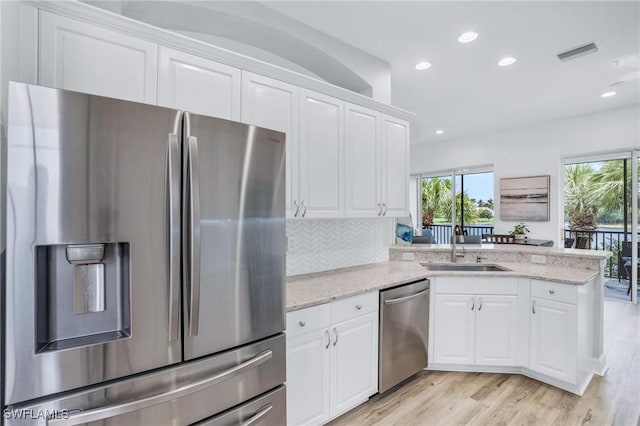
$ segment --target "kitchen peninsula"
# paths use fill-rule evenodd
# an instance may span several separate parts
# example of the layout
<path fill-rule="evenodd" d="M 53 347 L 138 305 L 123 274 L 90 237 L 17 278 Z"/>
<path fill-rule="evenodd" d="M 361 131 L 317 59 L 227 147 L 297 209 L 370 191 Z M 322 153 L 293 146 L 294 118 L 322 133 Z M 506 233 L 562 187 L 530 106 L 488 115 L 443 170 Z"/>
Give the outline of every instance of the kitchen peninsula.
<path fill-rule="evenodd" d="M 330 332 L 329 342 L 339 345 L 340 325 L 334 338 L 334 315 L 344 310 L 364 324 L 367 317 L 375 329 L 379 291 L 426 278 L 430 279 L 429 324 L 427 370 L 493 372 L 522 374 L 579 395 L 583 394 L 594 374 L 603 375 L 608 368 L 603 345 L 603 292 L 604 266 L 610 252 L 507 245 L 464 246 L 463 257 L 455 264 L 450 263 L 451 245 L 395 245 L 389 250 L 390 261 L 293 277 L 287 279 L 287 320 L 288 350 L 303 357 L 299 348 L 307 348 L 312 339 L 300 336 L 315 333 L 319 354 L 327 345 L 326 333 Z M 350 400 L 348 407 L 352 408 L 376 392 L 374 374 L 363 373 L 361 379 L 367 390 Z M 295 419 L 309 419 L 315 413 L 327 421 L 345 409 L 320 414 L 321 407 L 312 407 L 308 404 L 295 413 Z M 500 271 L 428 270 L 429 264 L 464 266 L 493 266 Z M 377 330 L 364 329 L 374 337 L 358 349 L 375 351 Z M 294 396 L 295 381 L 290 380 L 289 387 Z M 319 389 L 323 377 L 317 376 Z M 355 365 L 363 365 L 362 356 Z"/>

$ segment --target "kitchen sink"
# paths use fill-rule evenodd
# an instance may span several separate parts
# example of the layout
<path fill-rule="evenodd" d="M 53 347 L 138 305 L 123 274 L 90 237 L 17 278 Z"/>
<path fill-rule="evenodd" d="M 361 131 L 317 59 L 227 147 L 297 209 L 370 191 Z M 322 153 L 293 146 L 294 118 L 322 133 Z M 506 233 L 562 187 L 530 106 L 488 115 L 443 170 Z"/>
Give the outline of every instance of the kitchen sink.
<path fill-rule="evenodd" d="M 486 272 L 507 271 L 511 271 L 511 270 L 498 265 L 492 264 L 442 264 L 422 263 L 422 265 L 428 269 L 434 271 L 476 271 Z"/>

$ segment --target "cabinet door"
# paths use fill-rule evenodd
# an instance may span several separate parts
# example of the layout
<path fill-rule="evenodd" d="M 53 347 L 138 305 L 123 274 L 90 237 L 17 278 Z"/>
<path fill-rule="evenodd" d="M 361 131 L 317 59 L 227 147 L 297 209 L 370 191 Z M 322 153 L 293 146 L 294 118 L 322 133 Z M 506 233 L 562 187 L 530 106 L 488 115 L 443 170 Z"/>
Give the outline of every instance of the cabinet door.
<path fill-rule="evenodd" d="M 316 217 L 327 218 L 343 216 L 343 172 L 344 168 L 343 159 L 344 148 L 343 143 L 343 102 L 334 98 L 307 90 L 301 89 L 300 144 L 299 181 L 301 203 L 305 203 L 301 210 L 301 214 L 305 217 Z"/>
<path fill-rule="evenodd" d="M 475 295 L 462 295 L 436 294 L 435 298 L 434 337 L 434 362 L 448 364 L 474 364 L 475 352 L 475 316 L 476 310 Z"/>
<path fill-rule="evenodd" d="M 476 316 L 476 335 L 475 344 L 476 348 L 475 363 L 479 365 L 495 365 L 510 366 L 517 365 L 517 352 L 518 296 L 496 295 L 480 295 L 475 297 L 477 309 Z"/>
<path fill-rule="evenodd" d="M 377 392 L 378 382 L 378 313 L 375 312 L 336 324 L 332 328 L 331 384 L 332 384 L 330 396 L 331 402 L 331 418 L 334 418 L 363 402 Z"/>
<path fill-rule="evenodd" d="M 346 200 L 345 205 L 347 217 L 376 217 L 382 212 L 380 205 L 380 180 L 379 148 L 380 114 L 372 110 L 352 104 L 346 104 L 345 109 L 345 172 Z"/>
<path fill-rule="evenodd" d="M 577 311 L 575 305 L 532 297 L 531 306 L 531 318 L 530 369 L 570 383 L 576 383 L 577 341 Z"/>
<path fill-rule="evenodd" d="M 382 171 L 381 199 L 385 206 L 386 216 L 407 216 L 409 211 L 409 196 L 408 192 L 409 170 L 409 123 L 383 114 L 381 131 L 382 141 L 381 147 L 382 151 L 381 157 Z"/>
<path fill-rule="evenodd" d="M 194 113 L 238 121 L 240 120 L 241 74 L 239 69 L 231 67 L 206 59 L 164 47 L 159 47 L 158 97 L 158 105 L 187 110 Z"/>
<path fill-rule="evenodd" d="M 40 11 L 39 58 L 39 84 L 46 86 L 133 101 L 156 104 L 157 73 L 157 45 L 96 26 L 52 14 L 44 11 Z"/>
<path fill-rule="evenodd" d="M 301 425 L 315 425 L 324 423 L 329 419 L 330 411 L 329 391 L 330 385 L 330 338 L 328 332 L 326 329 L 312 332 L 287 339 L 287 424 L 294 426 Z"/>
<path fill-rule="evenodd" d="M 293 217 L 296 211 L 295 203 L 298 199 L 298 144 L 299 122 L 299 88 L 295 86 L 255 74 L 242 71 L 242 111 L 241 118 L 243 122 L 280 131 L 286 133 L 286 197 L 286 217 Z"/>

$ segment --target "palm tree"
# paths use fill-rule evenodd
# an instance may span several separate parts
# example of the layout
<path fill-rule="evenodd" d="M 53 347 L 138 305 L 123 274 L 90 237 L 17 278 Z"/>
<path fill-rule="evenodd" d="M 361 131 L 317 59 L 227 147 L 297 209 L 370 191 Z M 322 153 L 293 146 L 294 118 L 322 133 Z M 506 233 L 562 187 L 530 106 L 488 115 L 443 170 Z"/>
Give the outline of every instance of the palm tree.
<path fill-rule="evenodd" d="M 423 228 L 433 224 L 434 215 L 438 212 L 442 210 L 442 205 L 446 200 L 451 198 L 451 181 L 440 177 L 435 177 L 431 178 L 426 178 L 422 180 L 422 195 L 423 217 Z"/>
<path fill-rule="evenodd" d="M 594 193 L 592 183 L 592 177 L 595 171 L 591 164 L 587 163 L 566 166 L 565 171 L 565 214 L 568 218 L 579 212 L 589 208 L 593 208 L 595 201 Z"/>
<path fill-rule="evenodd" d="M 461 205 L 461 199 L 464 200 L 464 223 L 468 224 L 471 223 L 475 223 L 479 216 L 474 199 L 470 198 L 466 190 L 463 198 L 461 193 L 456 193 L 456 223 L 460 225 L 462 212 Z M 451 221 L 451 197 L 449 193 L 449 197 L 443 202 L 439 213 L 449 221 Z"/>
<path fill-rule="evenodd" d="M 599 208 L 606 212 L 622 214 L 624 199 L 624 195 L 623 160 L 611 160 L 604 163 L 600 169 L 594 172 L 590 180 L 592 187 L 593 195 Z M 627 190 L 627 196 L 630 201 L 631 194 L 631 171 L 628 171 L 626 184 Z"/>

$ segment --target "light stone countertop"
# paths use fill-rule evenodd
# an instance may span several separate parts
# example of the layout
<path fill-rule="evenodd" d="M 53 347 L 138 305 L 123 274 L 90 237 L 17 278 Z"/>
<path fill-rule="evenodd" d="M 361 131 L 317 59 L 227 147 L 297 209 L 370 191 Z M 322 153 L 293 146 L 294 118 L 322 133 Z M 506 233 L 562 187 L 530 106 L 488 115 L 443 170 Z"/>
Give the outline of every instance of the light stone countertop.
<path fill-rule="evenodd" d="M 514 244 L 457 244 L 458 249 L 470 252 L 476 251 L 503 252 L 514 252 L 534 254 L 591 259 L 606 259 L 612 255 L 611 251 L 597 250 L 573 249 L 568 249 L 557 247 L 552 247 L 530 246 Z M 404 245 L 395 245 L 390 248 L 391 251 L 408 252 L 451 252 L 451 245 L 447 244 L 408 244 Z"/>
<path fill-rule="evenodd" d="M 286 291 L 286 310 L 290 311 L 321 304 L 334 300 L 381 289 L 395 286 L 424 278 L 428 275 L 429 271 L 417 262 L 395 261 L 384 262 L 305 275 L 301 275 L 287 278 Z"/>
<path fill-rule="evenodd" d="M 515 262 L 491 262 L 509 269 L 509 271 L 486 272 L 472 271 L 429 271 L 418 262 L 410 261 L 389 261 L 367 265 L 292 277 L 287 278 L 286 310 L 291 311 L 329 302 L 334 300 L 391 287 L 427 277 L 450 276 L 470 277 L 483 276 L 517 277 L 539 279 L 577 285 L 582 285 L 599 275 L 600 271 L 574 268 L 568 268 L 564 266 L 534 264 Z"/>

